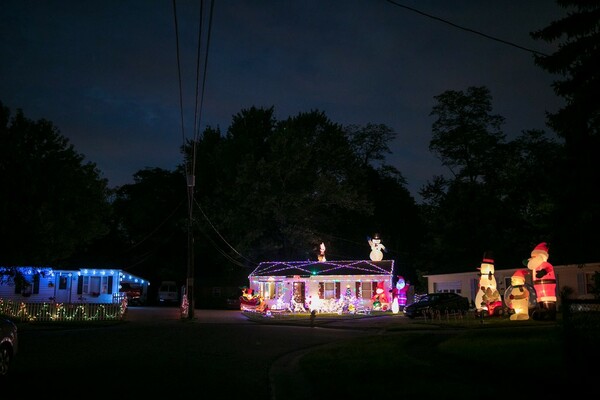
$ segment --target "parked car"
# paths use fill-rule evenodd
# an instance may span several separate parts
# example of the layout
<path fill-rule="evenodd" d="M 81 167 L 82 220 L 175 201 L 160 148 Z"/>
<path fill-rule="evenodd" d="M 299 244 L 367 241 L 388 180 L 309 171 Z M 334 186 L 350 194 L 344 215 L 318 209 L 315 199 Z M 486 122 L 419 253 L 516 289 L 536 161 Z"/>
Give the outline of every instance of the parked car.
<path fill-rule="evenodd" d="M 160 285 L 158 292 L 158 301 L 159 305 L 174 305 L 178 303 L 179 299 L 179 292 L 175 281 L 163 281 Z"/>
<path fill-rule="evenodd" d="M 0 381 L 8 374 L 11 368 L 12 362 L 18 351 L 18 329 L 14 322 L 4 317 L 0 317 L 0 327 L 1 331 L 0 342 Z"/>
<path fill-rule="evenodd" d="M 468 299 L 456 293 L 448 292 L 443 293 L 430 293 L 421 297 L 418 301 L 404 307 L 403 311 L 405 316 L 412 318 L 425 315 L 432 312 L 449 313 L 459 313 L 464 314 L 470 309 L 470 303 Z"/>
<path fill-rule="evenodd" d="M 128 304 L 134 306 L 139 305 L 143 305 L 145 302 L 145 296 L 143 296 L 143 289 L 141 285 L 136 285 L 129 283 L 122 283 L 121 286 L 120 291 L 123 295 L 127 297 Z"/>
<path fill-rule="evenodd" d="M 240 310 L 241 303 L 240 296 L 231 296 L 226 298 L 226 307 L 227 309 Z"/>

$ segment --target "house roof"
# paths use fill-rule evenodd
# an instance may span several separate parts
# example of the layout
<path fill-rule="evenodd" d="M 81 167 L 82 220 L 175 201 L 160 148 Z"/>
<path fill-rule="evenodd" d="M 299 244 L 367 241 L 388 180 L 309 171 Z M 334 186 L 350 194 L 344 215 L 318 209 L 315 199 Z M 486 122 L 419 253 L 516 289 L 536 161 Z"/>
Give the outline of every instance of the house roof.
<path fill-rule="evenodd" d="M 58 269 L 47 266 L 24 266 L 6 267 L 0 266 L 0 275 L 11 269 L 17 269 L 25 275 L 33 275 L 38 273 L 44 275 L 58 274 L 89 275 L 113 275 L 118 272 L 120 278 L 125 282 L 133 282 L 150 284 L 149 282 L 142 278 L 129 273 L 117 268 L 71 268 L 67 269 L 63 268 Z"/>
<path fill-rule="evenodd" d="M 318 275 L 322 276 L 341 275 L 392 275 L 394 266 L 394 260 L 371 261 L 369 260 L 354 260 L 350 261 L 327 261 L 323 262 L 315 261 L 261 262 L 258 266 L 248 277 L 267 276 L 284 276 L 289 277 L 296 276 L 313 276 Z"/>

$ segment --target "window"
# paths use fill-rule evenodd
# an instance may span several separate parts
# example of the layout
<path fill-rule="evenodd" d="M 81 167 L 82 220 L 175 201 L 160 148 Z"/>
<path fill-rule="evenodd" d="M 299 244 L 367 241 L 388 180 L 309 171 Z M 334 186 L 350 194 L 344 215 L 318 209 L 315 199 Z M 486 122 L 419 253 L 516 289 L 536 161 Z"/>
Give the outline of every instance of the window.
<path fill-rule="evenodd" d="M 59 279 L 59 290 L 66 290 L 67 288 L 68 277 L 66 276 L 60 276 Z"/>
<path fill-rule="evenodd" d="M 374 292 L 373 291 L 373 283 L 371 282 L 363 282 L 361 286 L 361 294 L 362 299 L 366 299 L 370 300 L 372 297 Z"/>
<path fill-rule="evenodd" d="M 20 294 L 27 297 L 32 294 L 39 294 L 40 273 L 35 273 L 32 278 L 23 276 L 23 279 L 15 279 L 15 293 Z"/>
<path fill-rule="evenodd" d="M 82 285 L 82 294 L 86 294 L 94 296 L 97 296 L 101 294 L 112 293 L 112 289 L 109 285 L 109 278 L 112 277 L 104 276 L 83 276 Z"/>
<path fill-rule="evenodd" d="M 274 282 L 268 281 L 270 282 L 261 282 L 260 285 L 259 291 L 264 299 L 275 299 L 276 297 L 276 286 L 275 282 Z"/>
<path fill-rule="evenodd" d="M 335 283 L 333 282 L 324 282 L 324 299 L 328 299 L 335 298 Z"/>
<path fill-rule="evenodd" d="M 595 281 L 594 277 L 595 273 L 586 273 L 585 276 L 585 294 L 594 294 Z"/>
<path fill-rule="evenodd" d="M 435 282 L 433 286 L 433 292 L 446 293 L 456 293 L 460 294 L 462 291 L 462 282 L 460 281 L 455 281 L 451 282 Z"/>

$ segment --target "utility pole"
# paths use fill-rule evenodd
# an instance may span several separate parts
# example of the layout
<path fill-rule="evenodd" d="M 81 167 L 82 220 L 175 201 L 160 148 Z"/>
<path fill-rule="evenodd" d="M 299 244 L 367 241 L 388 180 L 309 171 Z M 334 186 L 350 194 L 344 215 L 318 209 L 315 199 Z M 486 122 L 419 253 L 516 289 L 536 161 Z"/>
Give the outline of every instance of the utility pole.
<path fill-rule="evenodd" d="M 194 188 L 195 186 L 195 175 L 188 175 L 187 179 L 188 197 L 188 261 L 187 270 L 186 293 L 188 300 L 188 319 L 193 319 L 195 306 L 194 295 L 194 246 L 193 223 Z"/>

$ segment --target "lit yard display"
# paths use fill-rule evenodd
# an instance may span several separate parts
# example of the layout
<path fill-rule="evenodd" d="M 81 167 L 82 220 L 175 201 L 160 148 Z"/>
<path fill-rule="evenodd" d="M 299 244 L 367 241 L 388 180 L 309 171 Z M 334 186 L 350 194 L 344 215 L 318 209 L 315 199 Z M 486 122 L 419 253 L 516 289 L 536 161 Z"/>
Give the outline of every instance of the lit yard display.
<path fill-rule="evenodd" d="M 382 260 L 384 247 L 377 233 L 373 239 L 369 239 L 371 260 L 356 260 L 328 261 L 325 256 L 325 246 L 322 242 L 316 260 L 300 261 L 281 261 L 261 262 L 249 276 L 249 287 L 245 289 L 241 299 L 241 310 L 248 311 L 270 312 L 269 315 L 278 312 L 351 313 L 367 313 L 373 311 L 388 311 L 390 307 L 389 293 L 391 292 L 394 267 L 394 260 Z"/>
<path fill-rule="evenodd" d="M 486 252 L 483 257 L 483 259 L 479 269 L 480 271 L 480 277 L 478 285 L 478 290 L 475 299 L 475 306 L 478 313 L 484 312 L 490 316 L 500 312 L 495 309 L 501 310 L 502 306 L 502 300 L 497 289 L 497 283 L 494 274 L 495 270 L 494 265 L 494 260 L 492 257 L 490 252 Z"/>
<path fill-rule="evenodd" d="M 533 303 L 535 306 L 535 293 L 532 287 L 526 283 L 526 275 L 530 272 L 527 270 L 518 270 L 511 276 L 511 284 L 504 293 L 504 299 L 506 306 L 514 312 L 510 315 L 510 320 L 529 320 L 529 309 Z"/>
<path fill-rule="evenodd" d="M 392 312 L 396 314 L 406 305 L 407 299 L 407 292 L 410 286 L 405 280 L 402 276 L 397 276 L 397 281 L 395 286 L 392 292 Z"/>
<path fill-rule="evenodd" d="M 553 266 L 548 262 L 549 254 L 548 246 L 546 242 L 542 242 L 535 247 L 531 253 L 531 257 L 526 262 L 527 267 L 532 273 L 533 284 L 536 294 L 538 305 L 532 316 L 535 320 L 556 320 L 556 304 L 557 300 L 556 293 L 556 279 Z"/>

